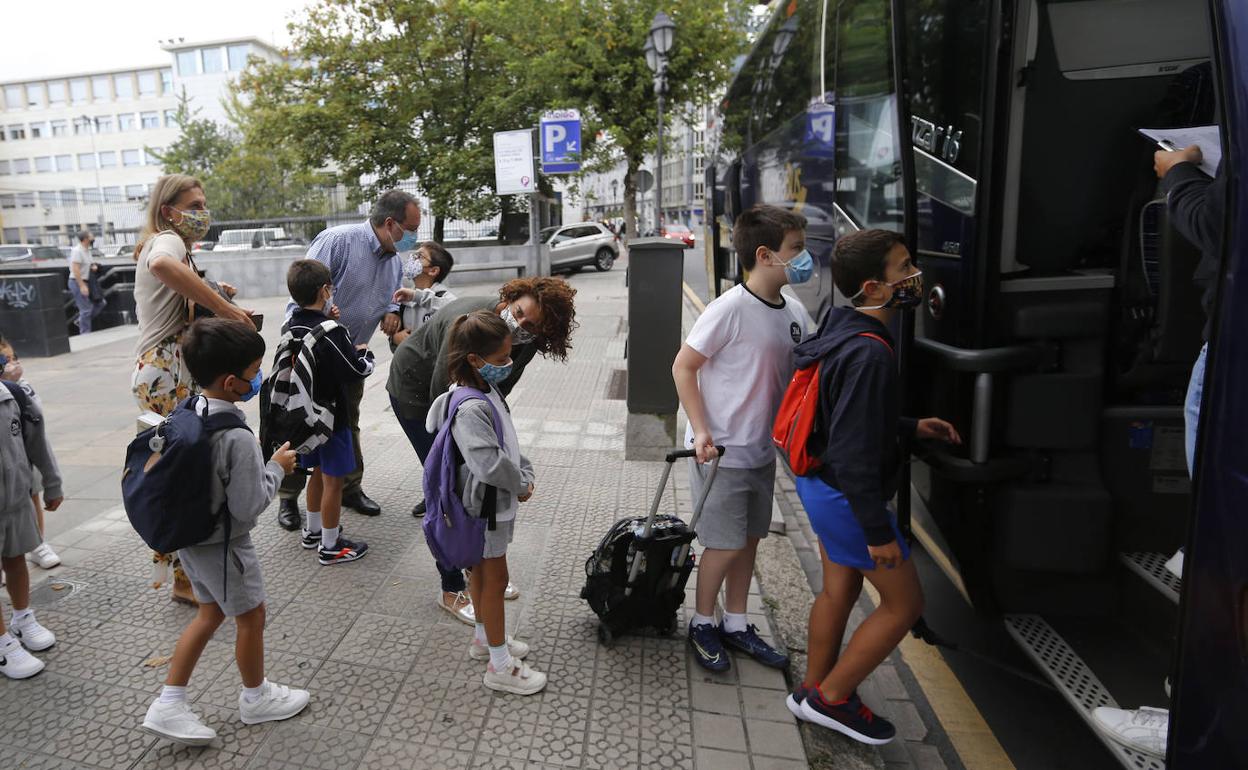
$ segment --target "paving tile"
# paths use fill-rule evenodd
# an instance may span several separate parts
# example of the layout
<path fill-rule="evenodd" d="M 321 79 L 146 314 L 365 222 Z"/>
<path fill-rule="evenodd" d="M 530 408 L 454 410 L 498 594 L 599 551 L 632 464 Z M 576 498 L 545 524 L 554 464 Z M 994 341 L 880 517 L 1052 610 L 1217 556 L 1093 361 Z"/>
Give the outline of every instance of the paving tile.
<path fill-rule="evenodd" d="M 934 746 L 927 744 L 905 741 L 906 746 L 909 751 L 916 770 L 946 770 L 946 764 L 938 749 Z"/>
<path fill-rule="evenodd" d="M 751 770 L 749 754 L 707 748 L 699 748 L 695 750 L 697 770 Z"/>
<path fill-rule="evenodd" d="M 744 715 L 749 719 L 759 719 L 789 723 L 793 721 L 793 716 L 785 704 L 785 693 L 773 690 L 750 687 L 741 687 L 741 694 Z"/>
<path fill-rule="evenodd" d="M 741 714 L 740 695 L 737 687 L 730 685 L 695 681 L 690 684 L 692 695 L 692 704 L 695 711 L 702 711 L 723 714 Z"/>
<path fill-rule="evenodd" d="M 744 724 L 739 716 L 734 716 L 706 713 L 695 713 L 693 719 L 694 745 L 699 748 L 706 747 L 743 752 L 747 750 Z"/>
<path fill-rule="evenodd" d="M 801 760 L 805 760 L 805 753 L 800 734 L 794 722 L 784 723 L 752 719 L 746 719 L 745 722 L 748 735 L 750 752 L 755 755 L 767 755 L 776 757 Z"/>

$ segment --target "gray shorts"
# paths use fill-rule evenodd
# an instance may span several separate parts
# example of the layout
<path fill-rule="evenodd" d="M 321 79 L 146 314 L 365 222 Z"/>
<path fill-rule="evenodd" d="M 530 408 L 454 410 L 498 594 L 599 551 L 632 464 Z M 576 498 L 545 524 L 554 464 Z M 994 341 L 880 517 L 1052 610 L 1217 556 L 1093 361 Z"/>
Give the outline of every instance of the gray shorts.
<path fill-rule="evenodd" d="M 772 516 L 776 465 L 774 461 L 768 465 L 752 469 L 719 468 L 702 513 L 694 528 L 699 541 L 704 547 L 725 550 L 739 550 L 747 545 L 747 536 L 762 538 L 767 536 Z M 700 465 L 690 458 L 690 481 L 694 505 L 702 492 L 709 465 Z"/>
<path fill-rule="evenodd" d="M 38 528 L 36 515 L 33 503 L 28 498 L 24 505 L 20 503 L 17 509 L 0 512 L 0 557 L 11 558 L 24 555 L 39 546 L 42 541 Z"/>
<path fill-rule="evenodd" d="M 223 562 L 225 545 L 221 543 L 192 546 L 178 551 L 182 567 L 189 579 L 196 598 L 200 603 L 216 603 L 227 617 L 235 617 L 254 609 L 267 599 L 257 553 L 250 535 L 246 534 L 230 541 L 228 558 Z"/>
<path fill-rule="evenodd" d="M 498 558 L 506 555 L 508 547 L 513 538 L 515 520 L 511 519 L 506 521 L 497 521 L 495 530 L 485 529 L 485 542 L 483 550 L 483 558 Z"/>

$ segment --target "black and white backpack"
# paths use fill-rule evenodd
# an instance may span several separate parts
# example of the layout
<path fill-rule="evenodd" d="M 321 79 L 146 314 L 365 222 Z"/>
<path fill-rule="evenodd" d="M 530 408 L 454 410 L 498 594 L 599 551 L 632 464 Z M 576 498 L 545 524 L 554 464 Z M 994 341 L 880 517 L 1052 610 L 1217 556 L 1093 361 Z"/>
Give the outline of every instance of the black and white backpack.
<path fill-rule="evenodd" d="M 307 454 L 326 443 L 334 432 L 334 416 L 331 409 L 317 402 L 314 383 L 317 364 L 315 352 L 316 343 L 340 325 L 334 320 L 326 320 L 314 327 L 294 327 L 308 329 L 302 338 L 294 337 L 291 327 L 286 327 L 276 350 L 273 369 L 262 385 L 260 396 L 261 429 L 260 440 L 265 453 L 271 453 L 288 440 L 295 453 Z"/>

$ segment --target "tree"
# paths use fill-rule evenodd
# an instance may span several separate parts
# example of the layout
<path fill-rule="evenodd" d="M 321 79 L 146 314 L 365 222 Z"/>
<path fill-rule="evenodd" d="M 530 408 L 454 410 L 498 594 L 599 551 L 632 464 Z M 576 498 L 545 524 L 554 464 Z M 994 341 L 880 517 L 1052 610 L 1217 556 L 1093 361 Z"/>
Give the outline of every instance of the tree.
<path fill-rule="evenodd" d="M 197 117 L 201 109 L 192 110 L 184 87 L 178 98 L 178 105 L 175 115 L 175 123 L 179 129 L 179 138 L 163 151 L 152 152 L 151 147 L 146 150 L 161 162 L 166 173 L 184 173 L 204 179 L 210 176 L 215 168 L 233 151 L 236 141 L 227 129 L 213 121 Z"/>

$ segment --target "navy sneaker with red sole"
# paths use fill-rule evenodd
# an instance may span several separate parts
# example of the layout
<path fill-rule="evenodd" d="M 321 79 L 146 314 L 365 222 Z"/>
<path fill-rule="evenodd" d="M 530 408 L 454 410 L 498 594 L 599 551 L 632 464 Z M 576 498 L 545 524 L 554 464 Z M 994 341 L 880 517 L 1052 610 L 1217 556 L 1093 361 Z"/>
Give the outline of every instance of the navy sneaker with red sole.
<path fill-rule="evenodd" d="M 892 741 L 896 735 L 896 729 L 888 720 L 875 714 L 854 694 L 844 700 L 834 703 L 829 703 L 818 689 L 814 688 L 800 705 L 806 720 L 841 733 L 854 740 L 869 745 L 883 745 Z"/>
<path fill-rule="evenodd" d="M 802 711 L 802 702 L 814 691 L 803 684 L 799 683 L 792 693 L 786 697 L 785 703 L 790 712 L 798 719 L 802 721 L 809 721 Z"/>

